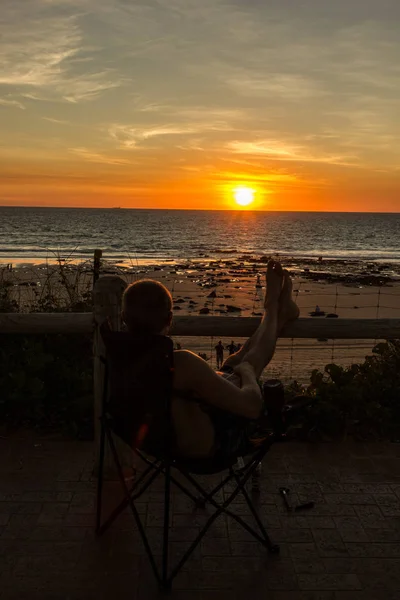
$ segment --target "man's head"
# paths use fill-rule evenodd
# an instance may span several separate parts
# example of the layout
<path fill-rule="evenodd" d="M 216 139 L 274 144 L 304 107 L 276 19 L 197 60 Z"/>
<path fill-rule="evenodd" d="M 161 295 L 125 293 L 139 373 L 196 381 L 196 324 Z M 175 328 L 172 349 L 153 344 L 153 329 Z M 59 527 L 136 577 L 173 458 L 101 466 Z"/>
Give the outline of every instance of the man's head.
<path fill-rule="evenodd" d="M 128 286 L 125 291 L 123 297 L 123 319 L 130 332 L 140 335 L 155 334 L 166 334 L 171 324 L 172 318 L 172 296 L 166 287 L 157 281 L 147 279 L 145 280 L 140 280 Z"/>

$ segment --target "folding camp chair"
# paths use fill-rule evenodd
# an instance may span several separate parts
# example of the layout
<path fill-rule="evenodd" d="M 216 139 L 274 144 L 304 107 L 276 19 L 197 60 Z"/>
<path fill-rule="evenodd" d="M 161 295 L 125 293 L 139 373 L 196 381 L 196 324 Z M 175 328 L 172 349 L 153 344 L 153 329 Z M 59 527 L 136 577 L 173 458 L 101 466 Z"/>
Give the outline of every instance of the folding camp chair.
<path fill-rule="evenodd" d="M 104 394 L 101 421 L 96 529 L 98 534 L 103 533 L 126 507 L 130 506 L 155 576 L 162 589 L 169 590 L 173 579 L 194 551 L 216 518 L 224 513 L 240 524 L 271 553 L 279 553 L 279 546 L 272 543 L 245 487 L 250 478 L 254 475 L 275 438 L 271 436 L 248 443 L 247 447 L 228 457 L 186 460 L 174 454 L 170 408 L 173 371 L 173 344 L 170 338 L 163 336 L 139 338 L 124 332 L 102 331 L 106 349 Z M 168 561 L 170 502 L 171 483 L 175 485 L 191 499 L 197 507 L 212 506 L 214 511 L 178 563 L 170 571 Z M 135 503 L 155 479 L 161 475 L 165 477 L 163 543 L 161 573 L 158 567 Z M 109 444 L 125 497 L 103 524 L 101 518 L 104 459 L 106 439 Z M 125 441 L 147 466 L 143 473 L 130 485 L 126 482 L 117 451 L 113 434 Z M 241 491 L 257 525 L 257 531 L 228 508 Z M 206 491 L 192 475 L 211 475 L 221 473 L 221 482 L 211 491 Z M 215 495 L 229 483 L 235 483 L 234 490 L 220 503 L 215 500 Z M 182 478 L 194 488 L 195 494 L 181 483 Z M 181 474 L 180 481 L 173 475 L 174 469 Z"/>

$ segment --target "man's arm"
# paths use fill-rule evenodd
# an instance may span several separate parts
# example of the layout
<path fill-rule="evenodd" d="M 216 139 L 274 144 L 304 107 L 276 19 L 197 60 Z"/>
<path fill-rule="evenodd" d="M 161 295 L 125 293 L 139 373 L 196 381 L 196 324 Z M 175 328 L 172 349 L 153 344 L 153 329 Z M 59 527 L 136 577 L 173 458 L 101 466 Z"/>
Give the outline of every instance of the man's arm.
<path fill-rule="evenodd" d="M 174 380 L 174 388 L 178 391 L 189 393 L 208 404 L 249 419 L 255 419 L 259 417 L 263 404 L 261 391 L 257 383 L 253 368 L 250 364 L 246 363 L 239 366 L 237 372 L 241 380 L 241 388 L 235 385 L 215 372 L 205 361 L 189 351 L 174 352 L 175 363 Z"/>

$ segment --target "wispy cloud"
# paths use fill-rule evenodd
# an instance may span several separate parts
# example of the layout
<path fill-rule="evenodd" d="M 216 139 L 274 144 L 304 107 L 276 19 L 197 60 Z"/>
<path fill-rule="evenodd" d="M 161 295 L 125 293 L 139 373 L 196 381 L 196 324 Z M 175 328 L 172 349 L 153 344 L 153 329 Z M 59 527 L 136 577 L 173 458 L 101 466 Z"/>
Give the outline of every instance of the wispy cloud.
<path fill-rule="evenodd" d="M 0 98 L 0 106 L 11 107 L 13 107 L 24 110 L 27 108 L 22 103 L 16 100 L 7 98 Z"/>
<path fill-rule="evenodd" d="M 328 93 L 314 80 L 295 73 L 287 74 L 269 73 L 265 75 L 262 71 L 253 73 L 240 68 L 239 72 L 227 77 L 224 75 L 223 80 L 239 94 L 246 96 L 277 98 L 288 101 L 296 102 L 314 99 L 319 96 L 323 96 Z"/>
<path fill-rule="evenodd" d="M 325 163 L 346 166 L 359 166 L 356 155 L 341 155 L 326 153 L 318 153 L 304 146 L 292 146 L 272 140 L 263 140 L 261 141 L 247 142 L 235 141 L 227 143 L 227 149 L 235 153 L 251 156 L 262 156 L 279 161 L 287 161 Z"/>
<path fill-rule="evenodd" d="M 179 113 L 180 122 L 155 125 L 151 125 L 147 127 L 139 127 L 123 124 L 113 124 L 109 126 L 108 131 L 111 138 L 116 141 L 119 148 L 131 149 L 140 147 L 140 145 L 148 140 L 154 141 L 155 138 L 167 138 L 171 144 L 170 138 L 180 139 L 195 136 L 212 132 L 223 132 L 232 131 L 232 125 L 222 120 L 218 121 L 214 120 L 211 113 L 209 120 L 206 119 L 206 111 L 202 112 L 203 121 L 196 120 L 195 115 L 199 116 L 198 110 L 189 111 L 186 114 L 183 109 Z M 180 145 L 179 141 L 174 145 Z"/>
<path fill-rule="evenodd" d="M 48 117 L 43 116 L 42 119 L 48 121 L 52 123 L 64 125 L 68 125 L 69 123 L 69 122 L 65 120 Z"/>
<path fill-rule="evenodd" d="M 130 160 L 123 158 L 110 156 L 97 152 L 88 149 L 83 147 L 79 147 L 77 148 L 69 148 L 69 152 L 73 154 L 90 162 L 105 164 L 110 165 L 125 165 L 132 164 Z"/>
<path fill-rule="evenodd" d="M 28 89 L 41 90 L 38 98 L 57 99 L 73 102 L 93 99 L 103 92 L 121 85 L 123 80 L 110 69 L 100 69 L 91 65 L 91 57 L 86 54 L 96 50 L 84 43 L 84 34 L 81 24 L 82 14 L 78 9 L 76 3 L 47 2 L 33 0 L 30 6 L 5 0 L 5 4 L 2 8 L 5 24 L 2 29 L 2 42 L 0 48 L 0 85 L 19 88 L 20 93 L 31 94 L 35 98 L 35 91 L 28 93 Z M 74 12 L 70 15 L 63 12 L 56 16 L 48 9 L 67 3 Z M 82 64 L 87 63 L 87 68 L 82 71 Z M 81 65 L 78 71 L 76 65 Z"/>

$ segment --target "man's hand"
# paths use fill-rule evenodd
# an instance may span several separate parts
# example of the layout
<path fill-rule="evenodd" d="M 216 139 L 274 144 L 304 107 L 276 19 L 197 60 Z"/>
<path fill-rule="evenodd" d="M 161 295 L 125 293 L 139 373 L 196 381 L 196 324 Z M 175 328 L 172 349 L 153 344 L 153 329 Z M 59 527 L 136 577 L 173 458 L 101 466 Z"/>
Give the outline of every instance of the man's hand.
<path fill-rule="evenodd" d="M 240 387 L 215 372 L 207 363 L 191 352 L 183 350 L 174 354 L 175 363 L 174 380 L 174 389 L 178 392 L 189 392 L 193 398 L 198 398 L 211 405 L 240 416 L 250 419 L 258 419 L 262 406 L 262 398 L 260 389 L 257 383 L 253 367 L 248 363 L 242 363 L 237 367 L 241 382 Z"/>

